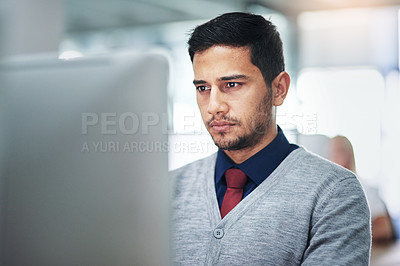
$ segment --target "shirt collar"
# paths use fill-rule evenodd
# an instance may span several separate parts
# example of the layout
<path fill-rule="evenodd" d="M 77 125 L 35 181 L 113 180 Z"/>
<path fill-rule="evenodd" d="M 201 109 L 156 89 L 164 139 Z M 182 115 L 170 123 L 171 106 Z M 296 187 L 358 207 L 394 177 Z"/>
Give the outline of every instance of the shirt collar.
<path fill-rule="evenodd" d="M 215 173 L 216 183 L 220 182 L 221 179 L 226 170 L 230 168 L 240 168 L 252 181 L 258 185 L 262 183 L 275 169 L 286 157 L 291 151 L 291 146 L 282 131 L 278 125 L 278 133 L 274 140 L 265 147 L 260 151 L 242 163 L 238 164 L 234 163 L 225 153 L 223 150 L 219 149 L 217 156 Z"/>

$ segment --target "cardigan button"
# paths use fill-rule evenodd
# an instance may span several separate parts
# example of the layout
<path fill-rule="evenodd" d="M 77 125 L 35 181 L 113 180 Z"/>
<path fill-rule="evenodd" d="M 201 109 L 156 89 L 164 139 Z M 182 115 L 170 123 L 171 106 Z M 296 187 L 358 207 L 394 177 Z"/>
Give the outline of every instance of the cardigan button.
<path fill-rule="evenodd" d="M 218 239 L 221 239 L 224 235 L 224 230 L 222 229 L 215 229 L 213 233 L 214 237 Z"/>

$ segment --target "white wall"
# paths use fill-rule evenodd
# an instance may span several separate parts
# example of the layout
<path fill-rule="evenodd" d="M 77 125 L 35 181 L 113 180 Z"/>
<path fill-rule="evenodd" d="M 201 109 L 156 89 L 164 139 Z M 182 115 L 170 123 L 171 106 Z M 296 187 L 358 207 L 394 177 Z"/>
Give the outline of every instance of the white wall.
<path fill-rule="evenodd" d="M 47 52 L 57 53 L 59 45 L 63 37 L 64 26 L 63 13 L 63 0 L 2 0 L 0 7 L 1 26 L 0 33 L 1 44 L 0 49 L 0 55 L 5 56 L 38 53 L 49 53 Z"/>

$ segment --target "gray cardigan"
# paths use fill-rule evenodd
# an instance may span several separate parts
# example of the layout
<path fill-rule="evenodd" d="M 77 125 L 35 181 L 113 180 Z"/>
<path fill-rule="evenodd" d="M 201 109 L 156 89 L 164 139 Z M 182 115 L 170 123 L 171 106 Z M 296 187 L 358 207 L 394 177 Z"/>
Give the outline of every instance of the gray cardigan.
<path fill-rule="evenodd" d="M 219 212 L 214 183 L 214 177 L 216 154 L 185 166 L 172 172 L 174 188 L 172 207 L 174 265 L 331 265 L 368 265 L 371 241 L 370 220 L 369 210 L 362 187 L 353 173 L 313 154 L 300 147 L 291 153 L 275 170 L 270 176 L 244 199 L 222 220 Z"/>

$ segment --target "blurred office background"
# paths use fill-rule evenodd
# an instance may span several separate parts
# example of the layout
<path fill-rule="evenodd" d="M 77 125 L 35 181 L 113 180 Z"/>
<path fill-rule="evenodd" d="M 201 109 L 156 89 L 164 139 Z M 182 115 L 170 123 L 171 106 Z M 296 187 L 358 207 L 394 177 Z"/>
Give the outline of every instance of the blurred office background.
<path fill-rule="evenodd" d="M 400 0 L 212 0 L 61 0 L 0 0 L 0 56 L 5 57 L 38 54 L 66 58 L 111 52 L 117 50 L 146 50 L 150 48 L 165 49 L 171 56 L 171 79 L 168 93 L 170 146 L 170 170 L 217 151 L 203 126 L 196 105 L 192 71 L 186 45 L 188 34 L 195 26 L 220 14 L 231 11 L 247 11 L 261 14 L 276 24 L 283 38 L 287 69 L 292 78 L 290 93 L 285 103 L 278 111 L 278 122 L 292 142 L 297 142 L 300 135 L 320 134 L 332 137 L 339 134 L 347 136 L 354 146 L 358 175 L 378 188 L 393 218 L 400 221 L 400 168 L 398 164 L 400 159 L 400 122 L 399 26 L 400 16 Z"/>

